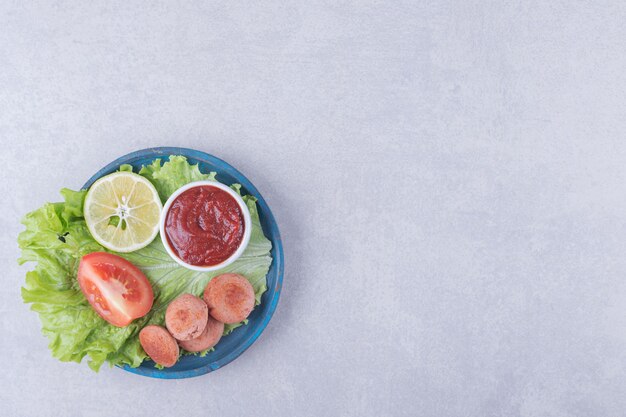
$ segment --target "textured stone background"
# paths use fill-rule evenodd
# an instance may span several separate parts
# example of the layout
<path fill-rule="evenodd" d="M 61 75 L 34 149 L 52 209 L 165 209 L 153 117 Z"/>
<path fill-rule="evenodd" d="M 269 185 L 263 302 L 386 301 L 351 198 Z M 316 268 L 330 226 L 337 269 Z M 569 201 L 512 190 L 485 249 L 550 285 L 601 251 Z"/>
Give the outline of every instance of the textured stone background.
<path fill-rule="evenodd" d="M 626 4 L 622 1 L 474 1 L 364 2 L 208 2 L 10 1 L 0 3 L 0 177 L 2 186 L 0 320 L 2 365 L 0 414 L 4 416 L 110 416 L 114 415 L 245 416 L 621 416 L 626 414 L 626 26 Z M 253 180 L 274 210 L 285 241 L 287 270 L 283 295 L 274 319 L 257 343 L 238 360 L 215 373 L 190 380 L 158 381 L 107 368 L 96 375 L 84 365 L 61 363 L 50 357 L 37 316 L 21 303 L 19 291 L 27 267 L 16 266 L 19 217 L 45 202 L 58 200 L 61 186 L 78 187 L 102 165 L 130 151 L 157 145 L 187 146 L 212 153 L 234 164 Z"/>

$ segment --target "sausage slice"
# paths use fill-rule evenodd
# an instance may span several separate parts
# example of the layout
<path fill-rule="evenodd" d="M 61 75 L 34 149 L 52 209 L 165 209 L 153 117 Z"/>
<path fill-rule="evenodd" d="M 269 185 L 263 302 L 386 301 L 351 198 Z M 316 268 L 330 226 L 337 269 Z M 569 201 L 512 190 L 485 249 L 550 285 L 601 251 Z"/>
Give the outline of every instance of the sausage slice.
<path fill-rule="evenodd" d="M 208 318 L 207 325 L 201 335 L 193 339 L 185 341 L 180 341 L 179 344 L 182 348 L 190 352 L 200 352 L 206 349 L 208 349 L 216 345 L 221 338 L 224 331 L 224 323 L 220 322 L 209 316 Z"/>
<path fill-rule="evenodd" d="M 155 362 L 165 367 L 171 367 L 177 362 L 179 355 L 179 347 L 172 335 L 163 327 L 155 325 L 148 325 L 141 330 L 139 334 L 140 343 L 147 355 Z"/>
<path fill-rule="evenodd" d="M 224 323 L 231 324 L 238 323 L 246 319 L 254 307 L 255 301 L 254 289 L 248 280 L 239 274 L 228 273 L 217 276 L 210 281 L 205 289 L 203 297 L 209 309 L 209 314 L 215 319 Z"/>
<path fill-rule="evenodd" d="M 188 293 L 179 296 L 168 305 L 165 316 L 166 327 L 175 338 L 181 341 L 191 340 L 199 336 L 205 328 L 208 318 L 208 309 L 206 303 L 200 298 Z"/>

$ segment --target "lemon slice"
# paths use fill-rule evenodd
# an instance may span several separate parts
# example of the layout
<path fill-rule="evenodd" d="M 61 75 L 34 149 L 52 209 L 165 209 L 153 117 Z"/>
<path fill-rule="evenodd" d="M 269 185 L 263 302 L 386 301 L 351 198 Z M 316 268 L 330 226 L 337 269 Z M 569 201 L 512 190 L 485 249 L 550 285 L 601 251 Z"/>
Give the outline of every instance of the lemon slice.
<path fill-rule="evenodd" d="M 159 219 L 162 208 L 162 204 L 155 188 L 145 177 L 129 172 L 117 172 L 98 179 L 91 187 L 86 196 L 84 206 L 84 214 L 87 226 L 94 239 L 107 249 L 118 252 L 131 252 L 147 246 L 156 236 L 159 230 Z"/>

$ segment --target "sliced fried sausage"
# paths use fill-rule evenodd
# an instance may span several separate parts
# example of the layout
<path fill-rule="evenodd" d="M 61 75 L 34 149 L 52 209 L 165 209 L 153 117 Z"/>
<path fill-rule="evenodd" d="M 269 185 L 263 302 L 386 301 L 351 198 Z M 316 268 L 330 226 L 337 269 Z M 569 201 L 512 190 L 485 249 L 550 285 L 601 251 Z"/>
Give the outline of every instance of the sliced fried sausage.
<path fill-rule="evenodd" d="M 165 316 L 166 327 L 176 339 L 184 341 L 196 338 L 202 333 L 206 325 L 208 318 L 208 309 L 206 304 L 202 299 L 191 294 L 182 294 L 168 305 Z"/>
<path fill-rule="evenodd" d="M 210 281 L 205 289 L 203 298 L 209 308 L 209 314 L 217 320 L 229 324 L 238 323 L 247 318 L 254 307 L 255 301 L 255 296 L 253 287 L 247 279 L 240 275 L 231 273 L 228 273 L 217 276 Z"/>
<path fill-rule="evenodd" d="M 190 352 L 200 352 L 206 349 L 208 349 L 216 345 L 219 341 L 224 331 L 224 323 L 220 322 L 209 316 L 205 329 L 199 337 L 185 341 L 180 341 L 179 344 L 182 348 Z"/>
<path fill-rule="evenodd" d="M 177 362 L 179 355 L 179 347 L 172 335 L 163 327 L 154 325 L 148 325 L 141 330 L 139 334 L 140 343 L 147 355 L 155 362 L 165 367 L 171 367 Z"/>

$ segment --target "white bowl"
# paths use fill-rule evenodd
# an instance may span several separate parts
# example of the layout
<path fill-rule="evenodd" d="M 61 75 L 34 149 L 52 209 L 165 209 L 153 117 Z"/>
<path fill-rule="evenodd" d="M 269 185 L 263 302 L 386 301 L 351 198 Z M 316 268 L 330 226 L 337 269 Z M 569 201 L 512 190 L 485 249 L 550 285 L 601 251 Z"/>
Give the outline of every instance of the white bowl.
<path fill-rule="evenodd" d="M 197 181 L 185 185 L 174 192 L 164 204 L 160 219 L 160 237 L 167 252 L 177 263 L 186 268 L 197 271 L 214 271 L 228 266 L 241 256 L 248 244 L 250 239 L 252 226 L 250 212 L 242 197 L 228 186 L 216 181 Z M 236 200 L 242 212 L 244 221 L 244 233 L 242 241 L 236 251 L 228 258 L 219 264 L 208 266 L 201 266 L 189 264 L 179 258 L 170 246 L 165 233 L 165 225 L 167 214 L 174 200 L 182 193 L 190 189 L 200 186 L 209 186 L 217 188 L 226 192 Z"/>

